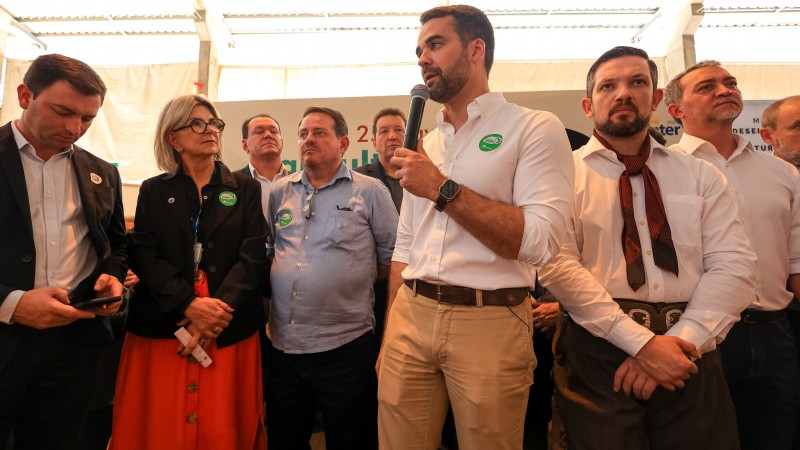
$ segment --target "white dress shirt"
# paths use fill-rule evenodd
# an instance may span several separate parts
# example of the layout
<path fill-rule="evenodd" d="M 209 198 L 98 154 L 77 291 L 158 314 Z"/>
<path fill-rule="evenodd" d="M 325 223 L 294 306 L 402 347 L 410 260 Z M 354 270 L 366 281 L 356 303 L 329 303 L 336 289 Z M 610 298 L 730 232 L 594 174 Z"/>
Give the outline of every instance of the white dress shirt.
<path fill-rule="evenodd" d="M 445 122 L 442 110 L 436 116 L 438 128 L 424 137 L 424 147 L 427 154 L 440 171 L 455 181 L 490 199 L 520 207 L 524 215 L 524 233 L 517 261 L 501 257 L 480 242 L 446 213 L 435 211 L 433 202 L 405 192 L 393 260 L 408 264 L 402 275 L 404 279 L 421 279 L 429 282 L 489 290 L 503 288 L 533 286 L 535 280 L 529 264 L 538 265 L 545 263 L 557 252 L 563 238 L 572 203 L 573 168 L 570 159 L 570 147 L 564 127 L 554 115 L 548 112 L 535 111 L 507 102 L 501 93 L 487 93 L 474 100 L 468 107 L 468 121 L 455 133 L 453 125 Z"/>
<path fill-rule="evenodd" d="M 45 161 L 38 157 L 33 147 L 23 136 L 12 120 L 12 131 L 19 149 L 26 182 L 35 248 L 35 268 L 34 289 L 48 286 L 60 288 L 70 292 L 84 279 L 90 275 L 97 262 L 97 255 L 92 249 L 75 172 L 71 160 L 73 151 L 71 147 Z M 8 324 L 24 291 L 18 290 L 11 292 L 0 306 L 0 321 Z"/>
<path fill-rule="evenodd" d="M 255 167 L 250 163 L 248 163 L 248 169 L 255 180 L 256 179 L 261 184 L 262 192 L 262 210 L 266 216 L 268 209 L 269 198 L 273 182 L 291 173 L 288 168 L 282 164 L 280 169 L 276 174 L 273 180 L 272 180 L 259 174 Z"/>
<path fill-rule="evenodd" d="M 737 148 L 727 161 L 710 142 L 684 133 L 680 141 L 673 148 L 710 162 L 726 175 L 729 184 L 735 194 L 739 209 L 739 217 L 758 260 L 755 295 L 749 308 L 771 311 L 787 308 L 794 295 L 785 289 L 789 274 L 800 273 L 800 175 L 794 166 L 768 153 L 755 150 L 747 139 L 736 134 Z"/>
<path fill-rule="evenodd" d="M 652 302 L 689 302 L 688 307 L 680 319 L 666 334 L 679 337 L 693 343 L 701 353 L 713 350 L 752 299 L 754 289 L 756 260 L 737 215 L 738 211 L 733 195 L 719 171 L 709 164 L 659 145 L 651 139 L 652 152 L 646 164 L 657 178 L 679 264 L 679 277 L 655 265 L 646 215 L 642 175 L 631 176 L 634 214 L 640 237 L 647 283 L 634 292 L 628 283 L 621 239 L 623 224 L 618 187 L 620 174 L 626 169 L 612 150 L 606 149 L 594 136 L 590 141 L 573 155 L 576 172 L 574 214 L 562 249 L 552 263 L 541 269 L 540 280 L 559 300 L 576 323 L 633 356 L 653 337 L 653 333 L 626 315 L 612 299 L 623 298 Z"/>

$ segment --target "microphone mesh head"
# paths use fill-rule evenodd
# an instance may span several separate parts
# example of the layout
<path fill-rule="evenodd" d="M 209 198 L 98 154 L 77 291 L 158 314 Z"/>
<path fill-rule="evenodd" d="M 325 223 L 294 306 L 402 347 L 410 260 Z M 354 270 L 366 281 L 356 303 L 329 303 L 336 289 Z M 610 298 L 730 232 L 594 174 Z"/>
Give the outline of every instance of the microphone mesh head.
<path fill-rule="evenodd" d="M 430 94 L 428 88 L 423 84 L 419 84 L 413 87 L 410 93 L 412 97 L 417 96 L 421 97 L 426 101 L 430 98 Z"/>

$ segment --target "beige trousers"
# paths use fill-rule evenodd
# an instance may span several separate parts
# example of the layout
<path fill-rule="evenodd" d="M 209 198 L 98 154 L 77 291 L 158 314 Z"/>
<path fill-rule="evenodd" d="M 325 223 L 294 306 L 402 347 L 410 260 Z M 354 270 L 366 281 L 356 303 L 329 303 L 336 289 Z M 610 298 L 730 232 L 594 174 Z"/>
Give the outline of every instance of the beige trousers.
<path fill-rule="evenodd" d="M 449 400 L 453 408 L 459 445 L 462 450 L 521 449 L 522 445 L 524 420 L 529 391 L 536 362 L 532 345 L 531 305 L 528 300 L 514 307 L 496 306 L 475 307 L 441 304 L 432 299 L 414 294 L 411 289 L 403 285 L 398 293 L 387 321 L 384 343 L 384 352 L 379 375 L 379 436 L 381 449 L 437 449 Z"/>

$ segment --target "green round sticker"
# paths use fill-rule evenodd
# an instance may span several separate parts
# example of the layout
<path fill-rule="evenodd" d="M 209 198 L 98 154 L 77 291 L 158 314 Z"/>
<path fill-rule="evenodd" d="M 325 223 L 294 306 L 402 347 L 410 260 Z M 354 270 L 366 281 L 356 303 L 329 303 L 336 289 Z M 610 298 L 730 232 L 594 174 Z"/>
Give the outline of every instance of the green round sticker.
<path fill-rule="evenodd" d="M 233 193 L 229 191 L 224 191 L 219 194 L 219 200 L 223 205 L 228 206 L 232 206 L 236 204 L 237 200 L 237 196 Z"/>
<path fill-rule="evenodd" d="M 279 224 L 284 227 L 290 224 L 293 218 L 293 215 L 291 211 L 287 209 L 280 212 L 279 212 L 278 216 L 279 220 Z"/>
<path fill-rule="evenodd" d="M 494 150 L 500 146 L 503 141 L 503 137 L 499 134 L 490 134 L 483 137 L 479 142 L 479 149 L 484 152 L 488 152 Z"/>

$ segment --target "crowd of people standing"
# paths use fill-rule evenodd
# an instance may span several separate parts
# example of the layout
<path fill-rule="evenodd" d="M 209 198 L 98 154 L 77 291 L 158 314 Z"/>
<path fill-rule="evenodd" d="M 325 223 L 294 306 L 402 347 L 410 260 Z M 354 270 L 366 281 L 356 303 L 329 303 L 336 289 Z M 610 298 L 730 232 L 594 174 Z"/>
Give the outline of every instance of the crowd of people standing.
<path fill-rule="evenodd" d="M 9 449 L 75 449 L 86 445 L 86 418 L 92 404 L 106 344 L 114 340 L 110 318 L 118 320 L 117 340 L 122 341 L 108 448 L 116 450 L 181 449 L 307 449 L 317 416 L 322 416 L 328 449 L 505 449 L 544 448 L 548 428 L 532 423 L 534 400 L 550 411 L 551 393 L 530 388 L 553 381 L 551 449 L 793 449 L 800 416 L 800 370 L 796 337 L 800 306 L 800 95 L 783 99 L 764 110 L 761 133 L 775 155 L 759 151 L 731 129 L 744 104 L 735 77 L 715 60 L 692 65 L 659 90 L 657 66 L 642 49 L 621 46 L 608 50 L 589 67 L 582 110 L 595 127 L 587 143 L 575 151 L 556 115 L 515 105 L 488 87 L 495 45 L 493 28 L 483 11 L 465 5 L 436 7 L 423 13 L 415 54 L 431 99 L 442 105 L 433 130 L 413 148 L 402 148 L 407 116 L 393 107 L 378 110 L 371 127 L 378 159 L 353 171 L 341 161 L 350 144 L 345 115 L 323 105 L 306 108 L 296 127 L 302 170 L 293 174 L 281 163 L 282 127 L 270 114 L 258 114 L 242 123 L 242 146 L 250 162 L 236 171 L 222 163 L 221 136 L 227 125 L 212 102 L 200 94 L 169 99 L 159 115 L 153 154 L 162 173 L 142 183 L 131 230 L 126 233 L 118 169 L 76 145 L 102 106 L 107 89 L 98 75 L 83 62 L 53 53 L 35 59 L 17 90 L 22 116 L 0 128 L 0 442 Z M 661 101 L 685 130 L 679 142 L 667 148 L 647 126 Z M 538 360 L 552 359 L 552 371 L 534 374 Z"/>

